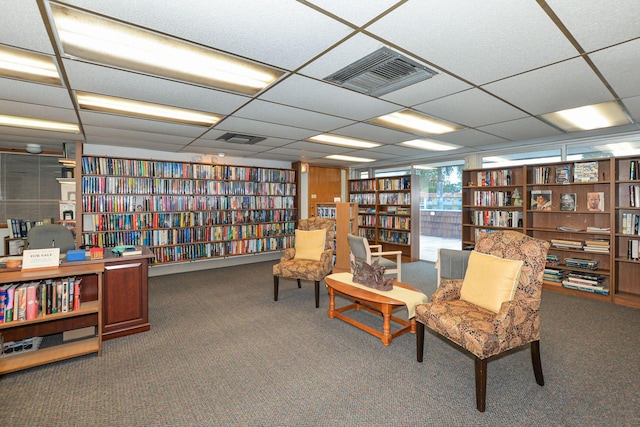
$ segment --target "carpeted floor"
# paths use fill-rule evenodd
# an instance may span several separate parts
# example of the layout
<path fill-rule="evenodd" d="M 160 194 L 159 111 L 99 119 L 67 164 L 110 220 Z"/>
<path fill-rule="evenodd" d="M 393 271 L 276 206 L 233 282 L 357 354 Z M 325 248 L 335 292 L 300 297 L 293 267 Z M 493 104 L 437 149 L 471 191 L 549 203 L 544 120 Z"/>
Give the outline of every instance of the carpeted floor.
<path fill-rule="evenodd" d="M 43 426 L 313 426 L 361 425 L 506 426 L 544 425 L 565 426 L 640 426 L 640 333 L 640 311 L 551 292 L 543 292 L 541 352 L 546 386 L 535 384 L 528 347 L 488 362 L 487 412 L 479 413 L 475 408 L 473 359 L 437 336 L 427 333 L 424 364 L 415 361 L 415 336 L 408 334 L 397 338 L 386 348 L 380 340 L 339 320 L 327 318 L 328 295 L 322 291 L 320 309 L 314 308 L 313 285 L 308 283 L 299 290 L 294 281 L 281 281 L 279 302 L 273 302 L 271 262 L 150 278 L 149 299 L 151 331 L 104 342 L 102 357 L 86 356 L 1 377 L 0 414 L 6 425 Z M 432 262 L 403 263 L 403 279 L 430 295 L 436 287 Z M 377 326 L 381 319 L 360 311 L 361 320 Z"/>

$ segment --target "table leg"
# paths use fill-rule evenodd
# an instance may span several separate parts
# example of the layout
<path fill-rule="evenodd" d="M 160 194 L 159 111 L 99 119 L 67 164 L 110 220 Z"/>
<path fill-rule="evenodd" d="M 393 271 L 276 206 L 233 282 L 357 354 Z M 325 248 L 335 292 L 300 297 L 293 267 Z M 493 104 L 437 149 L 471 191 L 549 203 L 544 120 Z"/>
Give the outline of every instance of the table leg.
<path fill-rule="evenodd" d="M 328 289 L 329 297 L 329 308 L 327 313 L 329 318 L 334 318 L 335 302 L 335 292 L 333 288 L 329 287 Z"/>
<path fill-rule="evenodd" d="M 391 326 L 390 322 L 392 313 L 392 309 L 391 305 L 383 304 L 381 308 L 382 308 L 383 322 L 383 333 L 381 339 L 385 346 L 389 346 L 392 340 L 391 331 Z"/>

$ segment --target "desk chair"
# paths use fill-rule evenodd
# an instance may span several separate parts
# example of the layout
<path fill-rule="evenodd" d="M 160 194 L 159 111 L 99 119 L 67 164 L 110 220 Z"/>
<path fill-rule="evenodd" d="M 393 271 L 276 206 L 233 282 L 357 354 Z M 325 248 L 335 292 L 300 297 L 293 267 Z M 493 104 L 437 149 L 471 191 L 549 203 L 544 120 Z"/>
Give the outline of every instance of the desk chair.
<path fill-rule="evenodd" d="M 61 255 L 70 250 L 75 250 L 75 243 L 73 235 L 71 231 L 63 225 L 55 224 L 45 224 L 31 228 L 28 233 L 27 238 L 27 249 L 42 249 L 54 247 L 60 248 Z"/>

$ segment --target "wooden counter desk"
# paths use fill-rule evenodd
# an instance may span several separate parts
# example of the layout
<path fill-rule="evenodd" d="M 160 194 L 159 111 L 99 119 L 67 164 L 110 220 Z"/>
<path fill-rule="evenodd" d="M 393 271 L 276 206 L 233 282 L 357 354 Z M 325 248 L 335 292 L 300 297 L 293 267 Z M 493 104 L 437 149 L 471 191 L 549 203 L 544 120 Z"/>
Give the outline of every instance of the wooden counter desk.
<path fill-rule="evenodd" d="M 113 254 L 110 247 L 105 249 L 104 259 L 100 259 L 69 262 L 63 261 L 60 266 L 78 266 L 96 264 L 104 264 L 103 282 L 102 309 L 103 322 L 102 327 L 102 339 L 106 340 L 150 330 L 150 325 L 148 317 L 148 271 L 149 259 L 153 258 L 153 254 L 147 247 L 143 247 L 142 254 L 132 255 L 124 257 Z M 94 278 L 88 276 L 83 284 L 81 297 L 81 301 L 90 301 L 97 300 L 98 284 Z M 20 269 L 0 268 L 0 276 L 5 272 L 21 271 Z"/>

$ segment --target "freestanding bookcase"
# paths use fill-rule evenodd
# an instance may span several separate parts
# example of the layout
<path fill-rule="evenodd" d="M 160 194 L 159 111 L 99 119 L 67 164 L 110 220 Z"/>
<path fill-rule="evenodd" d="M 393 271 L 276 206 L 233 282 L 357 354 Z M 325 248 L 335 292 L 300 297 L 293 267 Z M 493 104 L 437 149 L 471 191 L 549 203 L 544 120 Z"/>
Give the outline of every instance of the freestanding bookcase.
<path fill-rule="evenodd" d="M 401 250 L 403 259 L 407 261 L 415 261 L 419 259 L 420 244 L 419 225 L 419 183 L 417 175 L 404 175 L 398 176 L 378 178 L 349 180 L 349 199 L 351 203 L 357 203 L 359 207 L 358 220 L 358 229 L 359 235 L 367 238 L 371 244 L 382 244 L 384 251 L 392 251 Z"/>
<path fill-rule="evenodd" d="M 568 287 L 560 281 L 544 280 L 543 288 L 593 299 L 640 308 L 640 261 L 630 252 L 640 239 L 637 222 L 640 215 L 640 202 L 633 199 L 633 191 L 640 188 L 638 157 L 588 159 L 572 162 L 490 169 L 469 169 L 463 171 L 463 201 L 462 224 L 463 248 L 472 249 L 479 230 L 515 229 L 534 237 L 550 241 L 549 255 L 557 260 L 550 258 L 549 267 L 566 274 L 599 276 L 605 290 L 599 292 Z M 550 202 L 548 207 L 539 210 L 533 196 L 543 194 Z M 595 194 L 600 201 L 599 207 L 590 206 L 588 201 Z M 573 263 L 574 259 L 587 261 L 589 268 Z"/>

